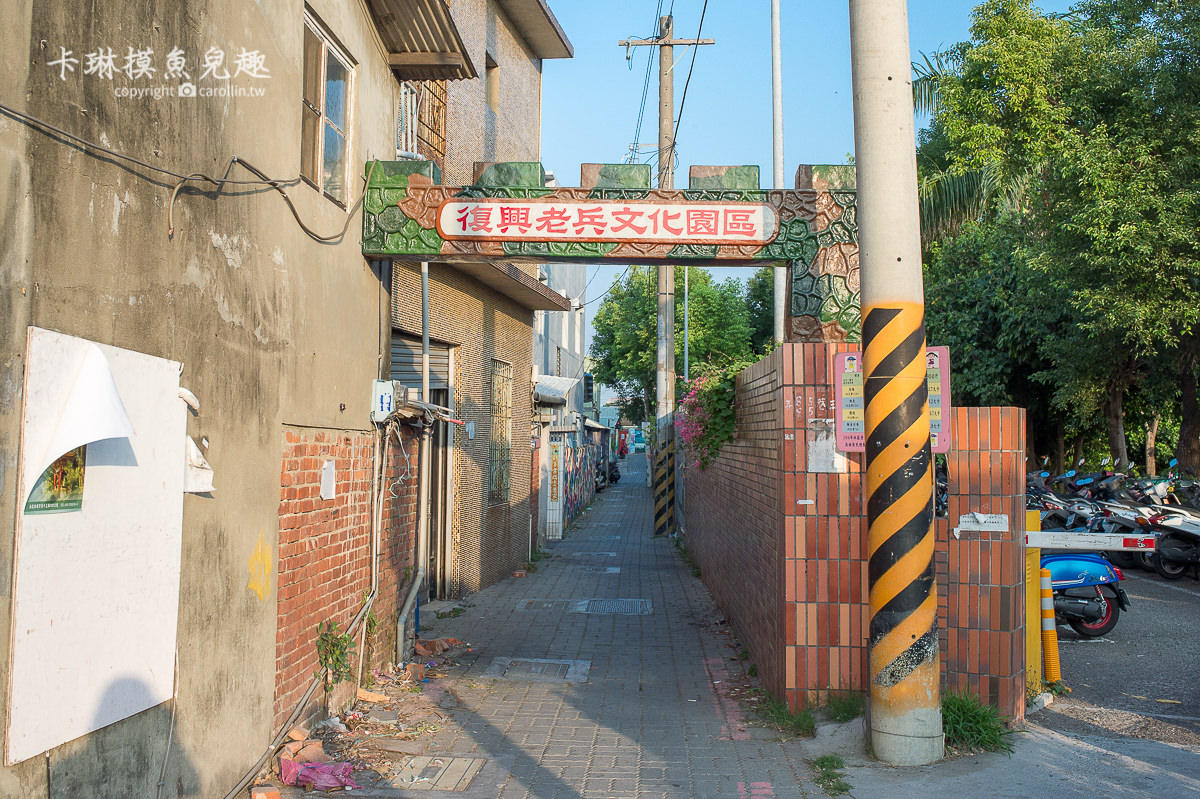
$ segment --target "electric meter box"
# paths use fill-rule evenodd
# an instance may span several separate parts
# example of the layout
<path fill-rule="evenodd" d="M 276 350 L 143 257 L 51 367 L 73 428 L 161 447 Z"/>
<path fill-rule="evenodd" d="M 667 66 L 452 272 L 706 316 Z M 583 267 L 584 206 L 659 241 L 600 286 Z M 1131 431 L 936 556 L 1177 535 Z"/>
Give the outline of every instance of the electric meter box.
<path fill-rule="evenodd" d="M 398 381 L 374 380 L 372 391 L 371 418 L 374 423 L 383 423 L 397 407 L 408 403 L 408 387 Z"/>

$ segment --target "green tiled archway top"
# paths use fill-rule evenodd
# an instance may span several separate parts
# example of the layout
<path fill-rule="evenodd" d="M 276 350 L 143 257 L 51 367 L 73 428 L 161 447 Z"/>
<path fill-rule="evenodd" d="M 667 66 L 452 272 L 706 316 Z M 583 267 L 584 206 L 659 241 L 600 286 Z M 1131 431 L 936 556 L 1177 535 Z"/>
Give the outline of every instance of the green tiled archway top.
<path fill-rule="evenodd" d="M 858 246 L 853 172 L 845 167 L 800 167 L 797 190 L 765 190 L 758 188 L 758 167 L 693 167 L 688 190 L 651 190 L 648 164 L 584 165 L 584 178 L 590 185 L 581 189 L 546 186 L 544 169 L 537 163 L 477 164 L 473 186 L 444 186 L 437 165 L 427 161 L 399 161 L 368 164 L 370 176 L 363 202 L 362 252 L 365 256 L 426 261 L 560 262 L 729 266 L 788 265 L 791 278 L 789 341 L 860 341 Z M 455 198 L 529 199 L 575 201 L 607 200 L 616 201 L 651 200 L 666 204 L 709 202 L 769 204 L 780 223 L 773 237 L 765 243 L 707 244 L 676 244 L 651 242 L 446 240 L 437 232 L 436 216 L 441 203 Z"/>

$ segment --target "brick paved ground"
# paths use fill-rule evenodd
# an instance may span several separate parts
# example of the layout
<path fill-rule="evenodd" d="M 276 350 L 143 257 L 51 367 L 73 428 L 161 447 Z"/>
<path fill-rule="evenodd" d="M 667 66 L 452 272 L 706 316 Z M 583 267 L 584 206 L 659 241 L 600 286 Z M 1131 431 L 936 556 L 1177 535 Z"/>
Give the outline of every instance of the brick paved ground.
<path fill-rule="evenodd" d="M 422 737 L 423 756 L 487 758 L 487 762 L 463 793 L 371 788 L 355 791 L 355 795 L 388 797 L 454 795 L 466 797 L 640 799 L 648 797 L 803 797 L 817 794 L 799 741 L 782 742 L 775 731 L 751 725 L 725 690 L 733 668 L 740 677 L 743 664 L 731 661 L 730 638 L 701 582 L 692 575 L 668 539 L 653 539 L 651 491 L 644 487 L 645 458 L 637 454 L 624 462 L 622 482 L 604 491 L 534 573 L 523 579 L 509 578 L 469 598 L 463 616 L 422 622 L 434 626 L 426 635 L 456 637 L 472 644 L 448 678 L 431 681 L 425 689 L 451 719 L 435 735 Z M 567 670 L 551 664 L 525 664 L 525 674 L 499 677 L 508 659 L 590 661 L 586 681 L 567 682 L 530 674 L 530 669 Z M 640 616 L 571 612 L 568 602 L 595 599 L 648 600 L 650 612 Z"/>

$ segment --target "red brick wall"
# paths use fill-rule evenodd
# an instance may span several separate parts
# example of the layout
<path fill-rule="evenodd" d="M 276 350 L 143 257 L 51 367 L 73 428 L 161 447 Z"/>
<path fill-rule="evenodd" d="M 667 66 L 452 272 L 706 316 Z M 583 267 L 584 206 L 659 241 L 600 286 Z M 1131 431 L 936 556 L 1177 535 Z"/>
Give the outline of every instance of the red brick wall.
<path fill-rule="evenodd" d="M 809 443 L 825 419 L 833 418 L 833 358 L 838 352 L 858 349 L 858 345 L 788 344 L 738 376 L 738 436 L 706 472 L 687 469 L 685 528 L 687 545 L 701 567 L 704 580 L 751 655 L 767 688 L 797 708 L 822 702 L 828 690 L 867 688 L 867 527 L 862 499 L 862 454 L 848 453 L 845 473 L 809 472 Z M 969 689 L 999 705 L 1002 714 L 1018 718 L 1024 713 L 1023 665 L 1023 453 L 1024 410 L 1014 408 L 954 409 L 950 457 L 950 519 L 971 511 L 1009 514 L 1011 531 L 1003 534 L 964 533 L 955 539 L 945 519 L 938 521 L 936 559 L 943 674 L 946 684 Z"/>
<path fill-rule="evenodd" d="M 693 462 L 685 468 L 685 505 L 683 523 L 686 545 L 701 569 L 703 579 L 751 655 L 767 688 L 780 697 L 785 690 L 778 600 L 781 589 L 782 553 L 780 549 L 782 519 L 779 510 L 779 387 L 782 352 L 778 351 L 742 373 L 738 380 L 737 413 L 738 436 L 724 447 L 719 459 L 702 472 Z"/>
<path fill-rule="evenodd" d="M 1025 710 L 1025 555 L 1023 546 L 1025 515 L 1024 477 L 1025 409 L 1014 408 L 954 408 L 953 441 L 960 448 L 952 449 L 947 458 L 950 481 L 948 519 L 938 519 L 935 558 L 938 587 L 939 617 L 943 622 L 939 635 L 944 681 L 951 688 L 966 690 L 999 707 L 1002 715 L 1021 718 Z M 978 532 L 961 529 L 957 537 L 952 534 L 962 515 L 973 512 L 1008 515 L 1008 532 Z"/>
<path fill-rule="evenodd" d="M 303 694 L 317 668 L 315 644 L 317 626 L 330 619 L 345 631 L 361 607 L 365 593 L 370 590 L 371 485 L 375 435 L 368 431 L 345 431 L 287 427 L 284 432 L 281 472 L 277 570 L 278 602 L 275 707 L 275 724 L 283 724 Z M 387 464 L 383 529 L 380 536 L 379 591 L 373 610 L 378 622 L 375 635 L 366 648 L 374 667 L 390 660 L 394 649 L 394 623 L 400 590 L 406 587 L 413 570 L 415 543 L 417 440 L 409 428 L 401 427 L 409 457 L 406 461 L 397 445 L 390 448 Z M 335 461 L 336 496 L 326 501 L 320 497 L 321 468 L 326 459 Z M 319 690 L 304 718 L 318 711 L 323 697 Z M 362 637 L 357 630 L 354 636 L 362 655 Z"/>

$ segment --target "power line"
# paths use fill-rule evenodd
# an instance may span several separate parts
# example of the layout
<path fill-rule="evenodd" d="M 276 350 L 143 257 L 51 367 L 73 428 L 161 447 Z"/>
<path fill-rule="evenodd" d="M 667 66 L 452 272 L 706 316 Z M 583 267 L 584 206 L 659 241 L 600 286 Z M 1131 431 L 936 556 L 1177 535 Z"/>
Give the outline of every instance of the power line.
<path fill-rule="evenodd" d="M 604 298 L 614 287 L 620 283 L 620 282 L 630 270 L 631 266 L 627 266 L 624 272 L 614 280 L 608 289 L 594 299 L 589 301 L 584 305 L 590 305 Z"/>
<path fill-rule="evenodd" d="M 643 90 L 633 141 L 635 149 L 640 138 L 644 117 L 652 68 L 652 53 L 648 52 L 644 79 Z M 658 20 L 661 14 L 663 0 L 659 0 L 654 20 L 655 30 L 657 30 Z M 639 153 L 634 149 L 629 156 L 633 159 L 632 163 L 638 163 Z"/>
<path fill-rule="evenodd" d="M 686 99 L 688 87 L 691 79 L 698 47 L 692 50 L 693 51 L 678 114 L 676 118 L 675 126 L 672 135 L 670 146 L 671 163 L 675 163 L 676 148 L 678 132 Z M 708 0 L 704 0 L 696 37 L 699 41 L 702 29 L 707 7 Z"/>

